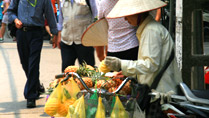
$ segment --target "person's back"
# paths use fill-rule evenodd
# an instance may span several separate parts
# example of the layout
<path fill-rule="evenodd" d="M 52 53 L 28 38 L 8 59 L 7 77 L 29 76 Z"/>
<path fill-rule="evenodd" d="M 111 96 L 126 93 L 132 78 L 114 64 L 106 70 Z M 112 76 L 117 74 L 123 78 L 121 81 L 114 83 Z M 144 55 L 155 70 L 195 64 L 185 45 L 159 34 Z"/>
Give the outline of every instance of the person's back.
<path fill-rule="evenodd" d="M 63 4 L 62 11 L 63 17 L 68 19 L 64 19 L 63 24 L 64 28 L 63 26 L 62 33 L 61 32 L 62 39 L 61 39 L 65 44 L 69 44 L 70 45 L 74 42 L 76 44 L 81 44 L 81 37 L 83 33 L 87 27 L 87 26 L 91 24 L 93 20 L 92 17 L 91 12 L 89 8 L 90 7 L 86 7 L 87 5 L 88 4 L 82 5 L 82 3 L 76 3 L 70 4 L 69 1 L 65 1 Z M 70 32 L 70 36 L 69 34 Z"/>
<path fill-rule="evenodd" d="M 138 60 L 141 60 L 147 61 L 146 64 L 141 64 L 142 66 L 141 65 L 139 69 L 137 69 L 137 78 L 139 82 L 139 83 L 151 85 L 155 76 L 156 76 L 165 64 L 167 61 L 174 47 L 174 42 L 166 28 L 158 22 L 154 20 L 151 16 L 148 16 L 139 27 L 136 34 L 138 38 L 139 40 L 140 38 L 140 44 L 139 51 Z M 173 71 L 177 68 L 176 61 L 172 61 L 172 62 L 163 75 L 157 89 L 160 92 L 167 92 L 171 90 L 176 87 L 176 86 L 181 80 L 181 78 L 177 78 L 178 74 L 179 75 L 178 71 Z M 135 64 L 130 64 L 126 66 L 128 67 L 121 67 L 124 68 L 128 68 L 134 65 Z M 140 65 L 140 62 L 141 61 L 136 62 Z M 148 64 L 150 68 L 147 68 Z M 126 73 L 125 69 L 123 73 Z M 145 56 L 146 57 L 148 58 L 145 60 Z M 145 21 L 146 22 L 148 23 L 146 25 Z"/>
<path fill-rule="evenodd" d="M 123 18 L 119 18 L 115 19 L 107 19 L 109 28 L 108 31 L 108 52 L 119 52 L 127 50 L 131 48 L 133 48 L 138 46 L 138 41 L 136 37 L 136 30 L 137 28 L 131 25 Z M 103 0 L 99 3 L 98 12 L 98 18 L 100 19 L 104 17 L 106 18 L 109 13 L 118 1 L 119 0 Z"/>

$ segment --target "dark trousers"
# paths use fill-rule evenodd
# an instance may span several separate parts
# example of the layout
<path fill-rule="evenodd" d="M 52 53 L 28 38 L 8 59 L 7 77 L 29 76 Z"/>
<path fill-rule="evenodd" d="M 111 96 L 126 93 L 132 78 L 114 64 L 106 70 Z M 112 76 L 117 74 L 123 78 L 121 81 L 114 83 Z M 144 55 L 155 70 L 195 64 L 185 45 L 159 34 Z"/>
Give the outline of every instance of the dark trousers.
<path fill-rule="evenodd" d="M 60 44 L 61 48 L 62 64 L 62 72 L 64 72 L 64 70 L 67 66 L 74 65 L 75 65 L 75 60 L 78 59 L 79 63 L 79 64 L 83 64 L 83 62 L 85 62 L 89 65 L 94 66 L 95 64 L 94 52 L 94 48 L 92 47 L 86 47 L 81 44 L 77 44 L 73 43 L 72 45 L 67 45 L 62 42 Z"/>
<path fill-rule="evenodd" d="M 22 66 L 27 78 L 26 85 L 25 83 L 24 95 L 26 99 L 35 99 L 38 97 L 39 97 L 38 89 L 40 85 L 39 75 L 39 71 L 40 57 L 43 43 L 43 39 L 42 30 L 38 30 L 28 31 L 26 32 L 21 30 L 17 30 L 16 36 L 17 43 L 17 47 L 20 59 Z"/>
<path fill-rule="evenodd" d="M 134 47 L 136 48 L 132 48 L 128 50 L 119 52 L 107 52 L 107 56 L 113 56 L 121 59 L 130 60 L 137 60 L 138 56 L 138 47 Z"/>

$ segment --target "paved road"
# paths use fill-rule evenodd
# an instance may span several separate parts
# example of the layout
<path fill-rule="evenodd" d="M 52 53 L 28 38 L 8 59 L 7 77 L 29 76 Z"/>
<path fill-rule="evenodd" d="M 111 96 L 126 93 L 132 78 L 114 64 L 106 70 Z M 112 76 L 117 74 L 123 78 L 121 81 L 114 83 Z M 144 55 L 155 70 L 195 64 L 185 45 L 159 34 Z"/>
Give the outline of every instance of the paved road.
<path fill-rule="evenodd" d="M 43 98 L 37 100 L 36 105 L 37 103 L 37 107 L 32 109 L 27 109 L 26 106 L 26 102 L 23 95 L 24 86 L 25 84 L 26 78 L 21 66 L 17 51 L 16 44 L 15 42 L 12 42 L 12 39 L 7 39 L 4 43 L 0 43 L 0 118 L 50 118 L 48 115 L 44 113 L 45 95 L 40 96 Z M 61 61 L 60 50 L 58 49 L 52 49 L 51 45 L 46 41 L 45 41 L 43 46 L 42 55 L 41 53 L 40 74 L 40 79 L 46 88 L 47 87 L 56 74 L 60 74 L 61 72 Z M 97 58 L 96 59 L 96 65 L 98 66 L 99 62 Z M 77 62 L 76 65 L 78 65 Z"/>

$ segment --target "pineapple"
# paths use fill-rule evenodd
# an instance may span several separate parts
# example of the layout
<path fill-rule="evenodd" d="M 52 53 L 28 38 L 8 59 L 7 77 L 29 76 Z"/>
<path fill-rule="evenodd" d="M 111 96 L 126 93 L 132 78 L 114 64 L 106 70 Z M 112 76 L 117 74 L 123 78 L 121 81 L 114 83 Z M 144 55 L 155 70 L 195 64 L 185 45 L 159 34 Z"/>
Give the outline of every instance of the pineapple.
<path fill-rule="evenodd" d="M 131 94 L 131 90 L 130 83 L 131 85 L 131 80 L 128 80 L 130 81 L 126 83 L 124 87 L 120 90 L 119 94 L 121 94 L 126 95 Z"/>
<path fill-rule="evenodd" d="M 93 67 L 90 65 L 86 65 L 86 69 L 87 68 L 90 70 L 95 70 L 94 67 Z"/>
<path fill-rule="evenodd" d="M 123 81 L 119 78 L 114 78 L 112 79 L 116 84 L 116 86 L 119 86 L 122 82 Z"/>
<path fill-rule="evenodd" d="M 99 88 L 105 88 L 107 90 L 112 87 L 115 87 L 116 84 L 115 83 L 113 80 L 106 80 L 108 81 L 104 80 L 99 80 L 98 82 L 97 80 L 96 87 Z"/>
<path fill-rule="evenodd" d="M 76 72 L 79 76 L 84 77 L 84 76 L 88 76 L 88 77 L 92 75 L 92 71 L 93 73 L 95 71 L 93 67 L 89 65 L 88 65 L 85 63 L 82 64 L 84 65 L 80 65 L 78 70 Z"/>
<path fill-rule="evenodd" d="M 71 72 L 76 72 L 77 71 L 79 67 L 77 66 L 68 66 L 64 71 L 64 73 Z"/>
<path fill-rule="evenodd" d="M 82 78 L 85 83 L 89 88 L 93 87 L 93 83 L 91 78 L 89 77 L 84 77 Z M 84 87 L 80 81 L 81 80 L 76 79 L 75 80 L 77 83 L 80 89 L 83 90 L 84 88 Z"/>
<path fill-rule="evenodd" d="M 108 89 L 108 92 L 113 92 L 118 89 L 117 88 L 117 87 L 112 87 Z"/>
<path fill-rule="evenodd" d="M 119 94 L 124 95 L 130 95 L 131 93 L 131 89 L 130 85 L 131 81 L 127 82 L 119 92 Z M 107 90 L 109 91 L 107 92 L 114 92 L 116 89 L 117 91 L 117 89 L 122 82 L 122 80 L 120 79 L 113 79 L 114 81 L 117 80 L 116 83 L 118 81 L 121 83 L 119 84 L 114 84 L 117 86 L 113 86 Z"/>

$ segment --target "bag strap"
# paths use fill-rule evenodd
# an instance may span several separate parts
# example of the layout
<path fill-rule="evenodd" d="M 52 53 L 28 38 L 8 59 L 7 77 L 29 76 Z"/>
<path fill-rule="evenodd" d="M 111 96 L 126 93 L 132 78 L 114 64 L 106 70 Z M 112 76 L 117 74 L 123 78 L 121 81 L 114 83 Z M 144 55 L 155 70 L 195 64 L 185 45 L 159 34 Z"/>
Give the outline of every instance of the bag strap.
<path fill-rule="evenodd" d="M 174 50 L 173 48 L 170 56 L 167 62 L 158 74 L 154 79 L 154 81 L 151 86 L 150 88 L 152 89 L 156 89 L 158 85 L 158 83 L 159 83 L 161 78 L 163 74 L 170 64 L 174 58 Z"/>

